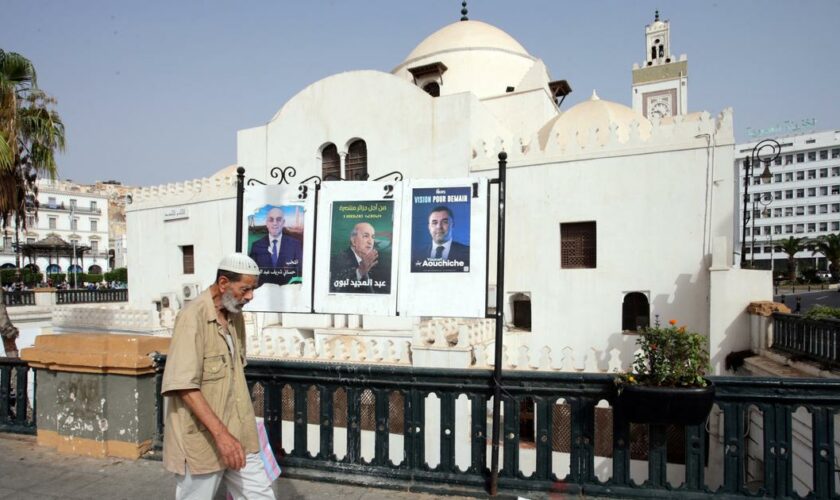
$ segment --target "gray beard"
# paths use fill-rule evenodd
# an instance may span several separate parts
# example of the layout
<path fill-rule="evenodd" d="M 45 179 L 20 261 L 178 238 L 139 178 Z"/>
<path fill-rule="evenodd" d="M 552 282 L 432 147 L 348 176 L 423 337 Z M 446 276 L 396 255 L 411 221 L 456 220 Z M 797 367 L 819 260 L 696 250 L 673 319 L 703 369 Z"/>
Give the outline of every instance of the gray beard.
<path fill-rule="evenodd" d="M 222 294 L 221 301 L 223 306 L 228 312 L 233 313 L 238 313 L 242 312 L 244 305 L 236 300 L 231 291 L 227 291 Z"/>

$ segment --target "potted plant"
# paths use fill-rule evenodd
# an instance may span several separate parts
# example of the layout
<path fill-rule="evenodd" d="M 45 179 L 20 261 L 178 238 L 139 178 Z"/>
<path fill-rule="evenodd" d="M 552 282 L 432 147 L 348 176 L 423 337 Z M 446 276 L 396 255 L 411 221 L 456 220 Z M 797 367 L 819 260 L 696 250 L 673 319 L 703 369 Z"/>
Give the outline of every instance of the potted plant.
<path fill-rule="evenodd" d="M 677 320 L 669 320 L 669 326 L 661 327 L 657 318 L 654 327 L 644 329 L 636 340 L 638 351 L 631 371 L 616 378 L 618 390 L 617 405 L 629 421 L 641 423 L 694 425 L 704 422 L 712 407 L 714 396 L 714 387 L 705 375 L 709 365 L 709 356 L 706 346 L 706 337 L 698 333 L 687 331 L 686 326 L 677 326 Z"/>

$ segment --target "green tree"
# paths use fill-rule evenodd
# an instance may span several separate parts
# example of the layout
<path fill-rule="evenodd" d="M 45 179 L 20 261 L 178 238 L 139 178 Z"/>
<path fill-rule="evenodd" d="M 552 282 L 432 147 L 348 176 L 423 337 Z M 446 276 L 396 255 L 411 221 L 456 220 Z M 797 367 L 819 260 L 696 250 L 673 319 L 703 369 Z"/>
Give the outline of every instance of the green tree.
<path fill-rule="evenodd" d="M 788 266 L 789 280 L 791 283 L 795 282 L 797 273 L 796 272 L 796 265 L 795 254 L 804 249 L 804 242 L 805 238 L 797 238 L 792 236 L 787 239 L 779 240 L 779 245 L 784 253 L 788 254 Z"/>
<path fill-rule="evenodd" d="M 0 227 L 26 228 L 26 215 L 37 213 L 37 179 L 40 174 L 55 179 L 56 169 L 55 153 L 64 149 L 65 141 L 65 128 L 58 114 L 54 109 L 55 100 L 38 88 L 36 72 L 33 63 L 19 54 L 0 49 Z M 8 320 L 4 303 L 0 300 L 0 330 L 7 355 L 17 353 L 14 341 L 18 331 Z"/>
<path fill-rule="evenodd" d="M 821 235 L 813 242 L 814 246 L 813 254 L 820 253 L 824 255 L 829 264 L 829 270 L 835 282 L 840 276 L 840 233 Z"/>

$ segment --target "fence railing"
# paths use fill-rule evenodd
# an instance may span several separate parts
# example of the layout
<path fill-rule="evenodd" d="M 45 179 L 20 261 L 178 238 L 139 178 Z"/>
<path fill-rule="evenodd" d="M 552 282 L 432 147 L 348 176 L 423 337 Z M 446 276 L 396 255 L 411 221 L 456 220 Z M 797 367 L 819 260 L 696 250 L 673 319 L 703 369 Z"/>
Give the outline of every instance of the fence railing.
<path fill-rule="evenodd" d="M 840 368 L 840 320 L 824 319 L 808 319 L 798 315 L 778 313 L 774 313 L 773 340 L 772 349 L 792 356 L 814 361 L 831 368 Z"/>
<path fill-rule="evenodd" d="M 35 434 L 36 429 L 34 401 L 30 401 L 29 394 L 30 380 L 34 389 L 34 370 L 30 369 L 27 363 L 16 358 L 0 357 L 0 432 L 9 432 L 29 434 Z"/>
<path fill-rule="evenodd" d="M 682 427 L 632 424 L 612 408 L 617 396 L 611 375 L 508 370 L 504 375 L 503 396 L 500 490 L 549 494 L 607 496 L 623 498 L 678 495 L 682 498 L 754 496 L 836 498 L 834 418 L 840 406 L 840 381 L 821 379 L 773 379 L 750 377 L 710 377 L 716 388 L 715 403 L 722 417 L 702 425 Z M 484 488 L 489 478 L 491 385 L 492 371 L 475 369 L 446 370 L 389 366 L 250 360 L 245 372 L 257 415 L 264 417 L 270 444 L 289 475 L 311 477 L 329 472 L 343 475 L 344 479 L 385 478 L 393 484 L 404 481 L 431 491 L 475 490 Z M 802 452 L 802 436 L 793 434 L 793 415 L 806 406 L 809 429 L 803 434 L 809 443 Z M 158 403 L 158 426 L 163 435 L 163 403 Z M 706 426 L 723 429 L 710 437 Z M 161 370 L 166 358 L 158 357 Z"/>
<path fill-rule="evenodd" d="M 6 306 L 31 305 L 35 305 L 35 292 L 31 291 L 16 291 L 12 292 L 3 292 L 3 301 Z"/>
<path fill-rule="evenodd" d="M 56 300 L 58 304 L 94 303 L 111 302 L 123 302 L 128 301 L 128 289 L 101 289 L 93 290 L 71 289 L 69 290 L 58 290 Z"/>

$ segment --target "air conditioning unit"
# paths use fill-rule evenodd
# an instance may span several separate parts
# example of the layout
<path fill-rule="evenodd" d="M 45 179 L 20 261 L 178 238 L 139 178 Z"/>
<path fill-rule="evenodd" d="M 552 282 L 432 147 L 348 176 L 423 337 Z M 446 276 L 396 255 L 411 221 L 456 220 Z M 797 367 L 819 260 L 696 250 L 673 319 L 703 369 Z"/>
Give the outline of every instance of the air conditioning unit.
<path fill-rule="evenodd" d="M 182 294 L 185 302 L 190 301 L 198 297 L 201 291 L 200 285 L 196 283 L 188 283 L 183 285 L 182 290 Z"/>
<path fill-rule="evenodd" d="M 178 294 L 174 292 L 165 292 L 161 294 L 161 306 L 163 306 L 164 300 L 162 299 L 166 298 L 169 304 L 169 308 L 175 311 L 179 310 L 181 307 L 181 302 L 178 297 Z"/>

